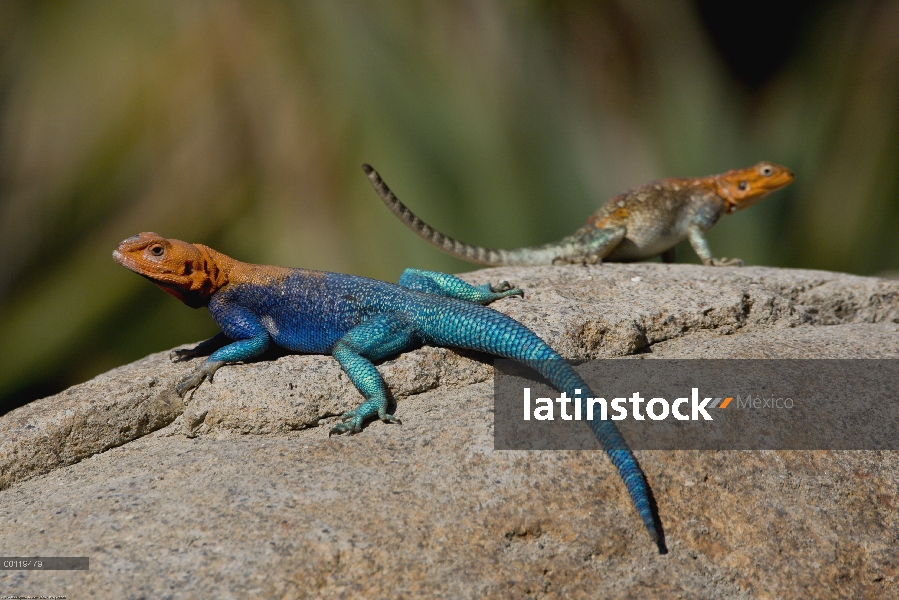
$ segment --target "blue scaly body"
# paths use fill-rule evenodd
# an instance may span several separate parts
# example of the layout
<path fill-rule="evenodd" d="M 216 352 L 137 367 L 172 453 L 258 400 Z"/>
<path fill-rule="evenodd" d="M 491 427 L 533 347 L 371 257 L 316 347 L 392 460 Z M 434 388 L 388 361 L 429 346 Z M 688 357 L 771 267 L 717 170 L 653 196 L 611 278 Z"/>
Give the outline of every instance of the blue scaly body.
<path fill-rule="evenodd" d="M 345 413 L 330 433 L 359 432 L 364 422 L 375 416 L 384 421 L 399 421 L 387 411 L 389 401 L 386 386 L 373 363 L 425 344 L 474 350 L 519 361 L 537 370 L 556 387 L 573 397 L 580 391 L 591 395 L 589 387 L 563 359 L 533 332 L 515 320 L 481 304 L 523 293 L 503 282 L 498 286 L 473 286 L 448 274 L 410 269 L 403 272 L 398 285 L 351 275 L 245 264 L 205 247 L 144 233 L 122 242 L 113 255 L 120 264 L 142 275 L 191 306 L 206 306 L 223 333 L 190 350 L 175 352 L 177 359 L 194 357 L 221 345 L 176 386 L 180 395 L 189 392 L 225 364 L 253 359 L 263 353 L 272 342 L 294 352 L 332 354 L 366 400 L 356 409 Z M 637 510 L 652 539 L 665 551 L 661 528 L 654 514 L 650 491 L 642 471 L 613 423 L 594 419 L 590 425 L 619 472 Z"/>

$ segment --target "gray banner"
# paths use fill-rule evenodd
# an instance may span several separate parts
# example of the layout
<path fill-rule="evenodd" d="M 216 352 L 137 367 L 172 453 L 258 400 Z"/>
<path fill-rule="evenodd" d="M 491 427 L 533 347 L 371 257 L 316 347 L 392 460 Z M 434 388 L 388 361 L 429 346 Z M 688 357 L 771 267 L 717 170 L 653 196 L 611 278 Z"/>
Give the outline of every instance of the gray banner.
<path fill-rule="evenodd" d="M 89 570 L 89 557 L 0 557 L 0 570 Z"/>
<path fill-rule="evenodd" d="M 899 450 L 899 360 L 707 360 L 615 359 L 588 362 L 574 367 L 590 387 L 575 397 L 561 394 L 535 372 L 512 360 L 495 360 L 495 449 L 600 449 L 587 420 L 606 418 L 617 426 L 632 449 L 706 449 L 731 450 L 792 449 L 825 450 L 842 449 Z"/>

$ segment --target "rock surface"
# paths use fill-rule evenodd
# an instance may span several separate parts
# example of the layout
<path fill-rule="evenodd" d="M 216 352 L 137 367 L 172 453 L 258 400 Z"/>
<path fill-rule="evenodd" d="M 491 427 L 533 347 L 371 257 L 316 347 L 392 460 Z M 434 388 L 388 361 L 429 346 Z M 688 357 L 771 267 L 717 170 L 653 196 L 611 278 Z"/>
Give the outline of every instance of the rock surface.
<path fill-rule="evenodd" d="M 330 357 L 274 355 L 256 363 L 226 367 L 184 403 L 170 388 L 191 365 L 169 363 L 166 353 L 156 354 L 0 417 L 0 547 L 4 556 L 90 556 L 91 570 L 66 572 L 0 571 L 0 594 L 133 598 L 360 597 L 680 597 L 899 596 L 899 462 L 893 452 L 647 451 L 637 453 L 657 498 L 671 552 L 659 556 L 648 540 L 608 459 L 596 452 L 518 452 L 493 450 L 492 368 L 487 356 L 426 347 L 381 365 L 404 425 L 371 424 L 361 435 L 327 438 L 328 425 L 362 399 Z M 568 358 L 613 357 L 641 353 L 661 358 L 899 358 L 899 282 L 813 271 L 635 264 L 483 270 L 465 277 L 475 283 L 508 279 L 526 290 L 527 298 L 498 301 L 494 307 L 525 323 Z"/>

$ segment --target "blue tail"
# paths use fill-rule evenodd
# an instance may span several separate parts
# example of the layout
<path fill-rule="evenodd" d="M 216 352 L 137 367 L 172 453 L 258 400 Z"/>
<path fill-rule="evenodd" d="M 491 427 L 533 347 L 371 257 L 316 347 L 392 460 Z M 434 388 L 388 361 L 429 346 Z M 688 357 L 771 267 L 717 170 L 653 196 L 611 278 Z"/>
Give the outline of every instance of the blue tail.
<path fill-rule="evenodd" d="M 653 542 L 658 546 L 661 553 L 667 552 L 662 529 L 651 490 L 639 465 L 617 428 L 612 422 L 595 419 L 589 422 L 593 433 L 603 446 L 619 473 L 631 498 L 633 503 Z M 539 372 L 555 386 L 572 397 L 583 395 L 594 395 L 588 386 L 567 362 L 547 347 L 554 357 L 546 359 L 521 361 Z M 574 392 L 579 389 L 580 395 Z"/>
<path fill-rule="evenodd" d="M 459 347 L 482 351 L 521 362 L 536 370 L 560 390 L 564 391 L 571 397 L 576 396 L 575 390 L 580 389 L 583 394 L 592 394 L 590 389 L 573 368 L 532 331 L 520 323 L 497 311 L 470 303 L 461 303 L 432 321 L 428 337 L 440 345 Z M 593 420 L 590 424 L 594 434 L 603 446 L 621 476 L 634 505 L 650 536 L 662 554 L 666 552 L 663 532 L 651 491 L 640 467 L 617 428 L 609 421 Z"/>

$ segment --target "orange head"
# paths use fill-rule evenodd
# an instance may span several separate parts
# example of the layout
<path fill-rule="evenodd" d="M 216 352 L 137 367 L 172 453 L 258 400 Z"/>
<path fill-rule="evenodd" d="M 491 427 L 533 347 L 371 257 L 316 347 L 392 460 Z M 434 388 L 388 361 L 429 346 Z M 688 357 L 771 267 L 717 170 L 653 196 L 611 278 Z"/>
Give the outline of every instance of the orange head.
<path fill-rule="evenodd" d="M 211 254 L 211 250 L 205 246 L 192 244 L 178 240 L 164 238 L 153 232 L 143 232 L 121 242 L 113 253 L 113 258 L 121 265 L 145 277 L 165 291 L 193 308 L 197 308 L 208 305 L 208 297 L 227 282 L 227 277 Z"/>
<path fill-rule="evenodd" d="M 726 203 L 728 213 L 745 208 L 757 202 L 770 193 L 786 186 L 794 180 L 794 174 L 789 169 L 773 163 L 761 162 L 747 169 L 733 170 L 713 177 L 717 193 Z"/>

